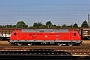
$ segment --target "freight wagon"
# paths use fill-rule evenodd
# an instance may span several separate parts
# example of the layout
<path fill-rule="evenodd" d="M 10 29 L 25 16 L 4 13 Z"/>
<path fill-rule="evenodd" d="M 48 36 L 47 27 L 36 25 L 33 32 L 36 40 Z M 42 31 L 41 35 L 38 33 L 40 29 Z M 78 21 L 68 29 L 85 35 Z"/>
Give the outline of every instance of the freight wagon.
<path fill-rule="evenodd" d="M 84 40 L 90 40 L 90 28 L 85 28 L 81 29 L 81 39 Z"/>
<path fill-rule="evenodd" d="M 8 39 L 9 41 L 11 33 L 13 30 L 19 30 L 21 29 L 13 28 L 0 28 L 0 40 L 7 40 Z"/>
<path fill-rule="evenodd" d="M 78 32 L 73 30 L 63 29 L 24 29 L 20 30 L 14 30 L 11 34 L 9 42 L 12 44 L 19 45 L 25 44 L 30 45 L 38 43 L 43 44 L 58 44 L 59 46 L 64 45 L 70 45 L 68 46 L 76 45 L 80 45 L 81 43 L 81 38 Z"/>

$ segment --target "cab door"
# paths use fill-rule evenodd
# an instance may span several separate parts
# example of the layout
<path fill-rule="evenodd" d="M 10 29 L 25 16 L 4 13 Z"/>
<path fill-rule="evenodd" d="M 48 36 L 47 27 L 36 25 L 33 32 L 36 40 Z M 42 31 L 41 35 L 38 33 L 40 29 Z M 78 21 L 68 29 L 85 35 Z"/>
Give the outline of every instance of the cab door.
<path fill-rule="evenodd" d="M 77 33 L 75 32 L 71 32 L 70 34 L 71 40 L 77 40 Z"/>
<path fill-rule="evenodd" d="M 70 40 L 73 40 L 74 38 L 74 36 L 73 32 L 70 32 Z"/>

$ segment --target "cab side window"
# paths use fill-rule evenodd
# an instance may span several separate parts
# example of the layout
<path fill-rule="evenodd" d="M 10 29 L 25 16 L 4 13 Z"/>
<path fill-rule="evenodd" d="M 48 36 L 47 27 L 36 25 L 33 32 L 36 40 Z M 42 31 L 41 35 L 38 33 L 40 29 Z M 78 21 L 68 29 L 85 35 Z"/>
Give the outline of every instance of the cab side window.
<path fill-rule="evenodd" d="M 76 36 L 76 33 L 74 33 L 74 36 Z"/>
<path fill-rule="evenodd" d="M 13 34 L 16 35 L 16 33 Z"/>

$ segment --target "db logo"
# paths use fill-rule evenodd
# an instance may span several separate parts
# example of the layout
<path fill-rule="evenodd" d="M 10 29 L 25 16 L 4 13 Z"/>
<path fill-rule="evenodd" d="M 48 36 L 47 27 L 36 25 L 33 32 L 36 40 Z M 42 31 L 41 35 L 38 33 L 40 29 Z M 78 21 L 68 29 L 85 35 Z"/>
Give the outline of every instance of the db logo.
<path fill-rule="evenodd" d="M 46 34 L 45 38 L 49 37 L 47 36 Z"/>

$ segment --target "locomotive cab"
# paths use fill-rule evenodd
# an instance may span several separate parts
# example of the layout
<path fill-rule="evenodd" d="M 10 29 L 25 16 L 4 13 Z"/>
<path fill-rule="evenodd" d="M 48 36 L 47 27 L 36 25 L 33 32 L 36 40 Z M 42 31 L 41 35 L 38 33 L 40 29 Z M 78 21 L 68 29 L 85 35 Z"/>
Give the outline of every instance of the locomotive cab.
<path fill-rule="evenodd" d="M 72 37 L 73 35 L 73 39 L 76 40 L 81 40 L 81 38 L 78 32 L 76 31 L 74 31 Z"/>
<path fill-rule="evenodd" d="M 20 30 L 14 30 L 11 34 L 9 42 L 12 44 L 13 44 L 17 43 L 19 34 L 20 34 Z"/>
<path fill-rule="evenodd" d="M 71 43 L 73 44 L 70 45 L 77 44 L 75 45 L 80 45 L 81 43 L 81 38 L 78 32 L 76 31 L 72 31 L 71 34 L 71 41 L 72 39 Z"/>

